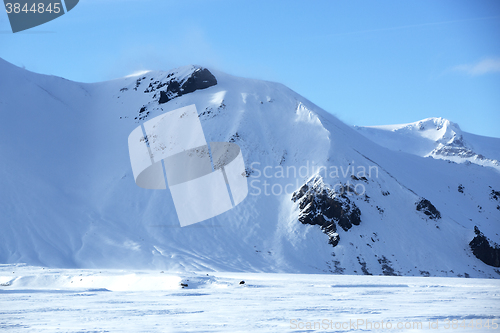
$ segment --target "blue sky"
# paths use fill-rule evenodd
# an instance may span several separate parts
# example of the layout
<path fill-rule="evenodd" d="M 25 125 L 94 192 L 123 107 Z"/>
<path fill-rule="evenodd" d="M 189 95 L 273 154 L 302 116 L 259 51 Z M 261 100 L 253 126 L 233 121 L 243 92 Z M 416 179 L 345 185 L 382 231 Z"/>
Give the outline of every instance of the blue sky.
<path fill-rule="evenodd" d="M 199 0 L 190 1 L 150 0 L 82 0 L 73 10 L 58 19 L 24 32 L 12 34 L 6 13 L 0 14 L 0 57 L 10 62 L 36 72 L 56 75 L 81 82 L 96 82 L 120 77 L 145 69 L 169 69 L 189 64 L 197 64 L 220 70 L 234 75 L 281 82 L 347 123 L 354 125 L 375 125 L 410 122 L 433 116 L 444 117 L 458 123 L 463 130 L 477 134 L 500 137 L 500 1 L 493 0 L 413 1 L 275 1 Z"/>

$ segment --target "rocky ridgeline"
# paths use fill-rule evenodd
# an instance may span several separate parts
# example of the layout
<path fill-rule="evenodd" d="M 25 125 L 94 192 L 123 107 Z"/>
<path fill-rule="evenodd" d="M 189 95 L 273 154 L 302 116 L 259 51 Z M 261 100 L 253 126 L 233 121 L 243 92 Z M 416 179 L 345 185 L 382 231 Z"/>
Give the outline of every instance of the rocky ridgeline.
<path fill-rule="evenodd" d="M 208 88 L 217 85 L 217 80 L 213 74 L 206 68 L 198 67 L 193 66 L 187 76 L 178 74 L 177 72 L 171 72 L 162 79 L 156 79 L 152 76 L 148 81 L 146 76 L 140 78 L 136 80 L 134 90 L 136 91 L 149 81 L 149 84 L 144 91 L 144 93 L 153 95 L 151 102 L 141 107 L 135 120 L 141 121 L 147 119 L 151 111 L 157 110 L 159 105 L 164 104 L 176 98 L 193 92 L 199 90 Z M 128 88 L 123 88 L 119 90 L 123 92 L 128 90 Z"/>
<path fill-rule="evenodd" d="M 193 72 L 187 79 L 182 82 L 178 80 L 174 77 L 168 82 L 166 90 L 160 90 L 160 98 L 158 102 L 160 104 L 165 103 L 175 98 L 195 91 L 200 89 L 204 89 L 208 88 L 217 84 L 217 81 L 215 77 L 208 69 L 204 68 L 196 68 Z"/>

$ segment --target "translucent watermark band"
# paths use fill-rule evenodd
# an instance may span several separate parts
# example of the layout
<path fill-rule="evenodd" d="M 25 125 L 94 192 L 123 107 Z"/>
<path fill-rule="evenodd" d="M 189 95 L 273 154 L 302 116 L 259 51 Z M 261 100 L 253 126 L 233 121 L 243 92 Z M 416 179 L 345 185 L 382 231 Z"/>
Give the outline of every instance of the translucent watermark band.
<path fill-rule="evenodd" d="M 205 140 L 204 134 L 194 104 L 158 116 L 146 122 L 132 131 L 128 139 L 130 158 L 135 181 L 138 186 L 148 189 L 166 189 L 168 183 L 181 226 L 193 224 L 218 215 L 229 210 L 244 200 L 248 193 L 248 188 L 243 157 L 239 146 L 233 143 L 225 142 L 211 142 L 209 146 Z"/>

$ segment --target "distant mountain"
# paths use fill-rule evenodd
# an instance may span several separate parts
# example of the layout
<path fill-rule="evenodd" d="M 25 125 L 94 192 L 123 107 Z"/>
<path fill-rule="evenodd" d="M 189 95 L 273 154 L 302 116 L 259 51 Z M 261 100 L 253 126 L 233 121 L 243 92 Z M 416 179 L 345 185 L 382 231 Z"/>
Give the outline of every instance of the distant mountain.
<path fill-rule="evenodd" d="M 149 268 L 180 271 L 195 270 L 393 275 L 453 276 L 499 278 L 500 208 L 499 139 L 481 137 L 461 132 L 458 126 L 443 119 L 431 119 L 402 126 L 354 129 L 281 84 L 235 77 L 199 66 L 188 66 L 165 72 L 153 71 L 138 76 L 91 84 L 78 83 L 52 76 L 39 75 L 16 67 L 0 59 L 0 235 L 0 263 L 23 263 L 56 267 Z M 181 229 L 169 190 L 146 190 L 135 185 L 128 153 L 127 138 L 133 129 L 153 117 L 195 103 L 207 142 L 233 142 L 239 145 L 244 157 L 249 188 L 249 196 L 232 210 L 200 223 Z"/>
<path fill-rule="evenodd" d="M 460 163 L 472 163 L 485 166 L 489 166 L 500 170 L 500 138 L 483 137 L 468 133 L 462 131 L 458 125 L 444 118 L 429 118 L 417 122 L 406 124 L 396 125 L 374 126 L 362 127 L 354 126 L 360 133 L 379 144 L 392 150 L 405 152 L 424 157 L 429 157 L 448 160 Z"/>

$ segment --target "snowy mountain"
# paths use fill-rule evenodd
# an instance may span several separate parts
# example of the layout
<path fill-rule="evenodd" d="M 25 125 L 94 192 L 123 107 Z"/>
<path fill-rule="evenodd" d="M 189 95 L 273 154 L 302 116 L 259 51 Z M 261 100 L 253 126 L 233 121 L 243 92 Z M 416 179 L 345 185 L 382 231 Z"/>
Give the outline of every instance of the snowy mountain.
<path fill-rule="evenodd" d="M 175 271 L 227 271 L 488 277 L 499 278 L 500 208 L 499 139 L 485 138 L 461 132 L 458 126 L 445 120 L 431 119 L 407 127 L 354 129 L 281 84 L 235 77 L 210 69 L 190 65 L 167 72 L 153 71 L 138 76 L 91 84 L 72 82 L 61 78 L 36 74 L 16 67 L 0 59 L 0 153 L 0 263 L 23 263 L 56 267 L 105 268 L 148 268 Z M 233 142 L 239 145 L 245 161 L 249 190 L 247 198 L 232 210 L 200 223 L 181 228 L 169 190 L 144 190 L 134 183 L 126 139 L 130 132 L 145 121 L 161 114 L 192 104 L 196 106 L 207 142 Z"/>
<path fill-rule="evenodd" d="M 430 157 L 452 161 L 458 163 L 472 163 L 485 166 L 489 166 L 500 170 L 500 138 L 483 137 L 461 131 L 459 125 L 443 118 L 429 118 L 416 122 L 407 124 L 395 125 L 360 127 L 354 126 L 360 133 L 379 144 L 392 150 L 405 152 L 424 157 Z"/>

